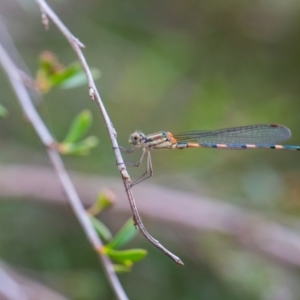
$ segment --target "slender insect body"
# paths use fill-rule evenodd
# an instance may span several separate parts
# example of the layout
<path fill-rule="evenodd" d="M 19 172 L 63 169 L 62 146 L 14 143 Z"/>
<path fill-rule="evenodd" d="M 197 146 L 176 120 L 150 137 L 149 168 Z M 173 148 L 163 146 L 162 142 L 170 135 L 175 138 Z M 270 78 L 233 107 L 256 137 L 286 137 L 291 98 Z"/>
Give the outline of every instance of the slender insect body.
<path fill-rule="evenodd" d="M 276 124 L 263 124 L 259 125 L 255 125 L 207 131 L 197 131 L 185 132 L 180 134 L 174 135 L 172 133 L 164 131 L 146 135 L 140 131 L 136 131 L 129 136 L 129 143 L 134 147 L 126 152 L 131 152 L 138 148 L 143 148 L 143 152 L 139 161 L 133 165 L 139 166 L 147 152 L 147 165 L 146 172 L 131 185 L 134 185 L 152 176 L 153 172 L 151 158 L 150 150 L 159 149 L 174 149 L 197 148 L 211 148 L 235 150 L 244 149 L 264 149 L 287 150 L 300 150 L 300 146 L 284 145 L 277 145 L 276 143 L 286 140 L 291 136 L 291 132 L 287 127 Z"/>

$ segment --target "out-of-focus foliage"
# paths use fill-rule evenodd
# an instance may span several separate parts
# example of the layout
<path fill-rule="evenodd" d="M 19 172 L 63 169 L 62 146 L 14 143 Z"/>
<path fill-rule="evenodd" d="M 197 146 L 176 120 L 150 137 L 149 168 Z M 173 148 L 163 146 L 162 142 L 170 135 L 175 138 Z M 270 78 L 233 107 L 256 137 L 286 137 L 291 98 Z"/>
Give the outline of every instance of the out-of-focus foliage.
<path fill-rule="evenodd" d="M 64 138 L 64 143 L 72 143 L 77 141 L 85 135 L 90 128 L 92 124 L 92 115 L 90 111 L 89 110 L 85 110 L 78 114 L 77 116 L 74 120 L 65 139 Z"/>
<path fill-rule="evenodd" d="M 98 145 L 98 138 L 95 136 L 89 136 L 84 139 L 80 139 L 88 132 L 92 124 L 92 113 L 88 110 L 84 110 L 76 116 L 76 117 L 73 121 L 65 138 L 57 147 L 59 152 L 66 155 L 86 155 L 90 153 L 90 150 Z"/>
<path fill-rule="evenodd" d="M 118 250 L 134 239 L 138 232 L 133 223 L 133 219 L 131 218 L 127 221 L 117 233 L 113 237 L 110 231 L 105 224 L 95 217 L 93 216 L 108 208 L 112 205 L 112 200 L 114 196 L 111 191 L 106 190 L 98 195 L 94 204 L 91 208 L 87 211 L 90 216 L 90 219 L 95 229 L 99 236 L 103 241 L 104 245 L 99 251 L 107 256 L 115 263 L 114 266 L 116 272 L 121 272 L 121 273 L 130 271 L 133 264 L 143 259 L 146 255 L 147 251 L 143 249 L 134 249 Z"/>
<path fill-rule="evenodd" d="M 36 73 L 35 84 L 36 89 L 41 93 L 45 93 L 49 92 L 53 88 L 58 87 L 66 89 L 75 88 L 87 84 L 86 76 L 79 63 L 77 62 L 73 63 L 66 67 L 62 65 L 54 54 L 48 51 L 43 51 L 39 56 L 39 64 L 38 69 Z M 98 78 L 100 74 L 98 70 L 94 69 L 91 69 L 94 79 Z"/>
<path fill-rule="evenodd" d="M 0 118 L 3 118 L 7 116 L 8 112 L 5 107 L 0 104 Z"/>
<path fill-rule="evenodd" d="M 300 2 L 295 0 L 223 1 L 106 1 L 76 1 L 66 0 L 49 3 L 71 30 L 86 46 L 84 52 L 90 66 L 100 69 L 102 75 L 97 84 L 122 146 L 127 147 L 128 136 L 135 128 L 147 133 L 166 130 L 176 133 L 189 130 L 211 129 L 260 123 L 280 123 L 289 127 L 294 134 L 289 144 L 300 144 L 300 55 Z M 135 247 L 148 249 L 149 256 L 137 264 L 131 273 L 122 276 L 122 282 L 131 299 L 252 299 L 298 299 L 300 274 L 297 269 L 280 265 L 238 246 L 235 242 L 213 234 L 197 235 L 176 227 L 161 228 L 152 220 L 146 220 L 149 231 L 185 261 L 185 268 L 178 267 L 142 239 L 133 242 Z M 188 149 L 184 151 L 163 151 L 153 153 L 154 176 L 151 182 L 210 196 L 261 212 L 262 216 L 272 214 L 297 227 L 300 209 L 300 152 L 262 150 L 244 151 L 225 151 L 210 149 Z M 98 267 L 96 258 L 73 218 L 65 221 L 65 211 L 52 211 L 25 204 L 0 203 L 0 228 L 9 230 L 2 233 L 0 255 L 15 265 L 31 268 L 43 274 L 48 284 L 64 291 L 73 299 L 111 299 L 112 295 Z M 96 106 L 88 97 L 88 87 L 83 86 L 74 90 L 51 89 L 38 109 L 58 141 L 63 141 L 75 114 L 84 109 L 90 109 L 94 119 L 91 132 L 101 140 L 101 145 L 84 158 L 66 158 L 68 167 L 82 171 L 100 173 L 107 176 L 117 176 L 115 162 L 105 127 Z M 75 54 L 52 23 L 46 33 L 41 25 L 39 12 L 32 1 L 21 1 L 26 10 L 19 8 L 9 9 L 14 1 L 6 0 L 1 7 L 6 13 L 6 21 L 18 48 L 31 70 L 35 74 L 37 57 L 42 50 L 48 49 L 59 55 L 59 59 L 67 65 L 76 60 Z M 1 102 L 13 117 L 0 120 L 0 162 L 7 164 L 13 162 L 39 164 L 47 161 L 44 152 L 30 126 L 26 123 L 2 72 Z M 111 213 L 102 220 L 115 232 L 129 216 L 121 220 Z M 134 180 L 145 170 L 128 169 Z M 124 158 L 129 161 L 137 161 L 140 152 Z"/>
<path fill-rule="evenodd" d="M 90 216 L 90 219 L 93 225 L 99 236 L 104 242 L 108 242 L 112 238 L 112 234 L 105 224 L 98 219 L 93 216 Z"/>
<path fill-rule="evenodd" d="M 130 241 L 136 236 L 137 232 L 137 231 L 133 224 L 133 220 L 131 219 L 129 219 L 123 226 L 120 230 L 114 237 L 107 246 L 109 248 L 120 248 L 127 244 Z"/>
<path fill-rule="evenodd" d="M 94 204 L 88 209 L 88 212 L 89 214 L 94 216 L 98 214 L 102 211 L 106 209 L 111 207 L 114 203 L 115 199 L 115 196 L 112 191 L 106 189 L 106 190 L 100 192 L 96 195 L 96 199 Z"/>
<path fill-rule="evenodd" d="M 101 250 L 101 252 L 108 256 L 112 261 L 118 264 L 115 264 L 115 270 L 123 272 L 125 271 L 129 271 L 133 264 L 143 259 L 146 255 L 147 251 L 143 249 L 136 249 L 116 250 L 121 247 L 122 247 L 136 236 L 138 232 L 136 228 L 134 227 L 132 219 L 128 220 L 123 226 L 116 234 L 113 238 L 109 230 L 105 224 L 91 215 L 90 219 L 93 225 L 100 237 L 105 242 L 109 243 L 105 244 Z M 127 268 L 119 268 L 119 264 L 125 266 Z"/>

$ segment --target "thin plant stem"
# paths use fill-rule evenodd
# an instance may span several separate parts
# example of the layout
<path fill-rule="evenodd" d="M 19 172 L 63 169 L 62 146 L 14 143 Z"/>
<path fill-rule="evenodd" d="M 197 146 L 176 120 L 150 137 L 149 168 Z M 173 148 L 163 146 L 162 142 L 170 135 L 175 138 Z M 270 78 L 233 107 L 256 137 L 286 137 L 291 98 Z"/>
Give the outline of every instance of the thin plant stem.
<path fill-rule="evenodd" d="M 56 151 L 53 146 L 55 142 L 49 131 L 36 110 L 24 85 L 18 68 L 14 64 L 0 42 L 0 62 L 10 82 L 20 104 L 26 116 L 32 125 L 40 139 L 46 148 L 49 157 L 55 169 L 64 192 L 72 208 L 74 213 L 82 227 L 89 241 L 97 253 L 98 253 L 108 279 L 108 280 L 118 300 L 127 300 L 128 298 L 114 271 L 113 266 L 108 257 L 101 252 L 103 248 L 103 244 L 92 225 L 80 199 L 59 155 Z"/>
<path fill-rule="evenodd" d="M 49 25 L 48 16 L 58 28 L 69 42 L 77 56 L 82 66 L 87 78 L 89 89 L 89 94 L 92 100 L 96 102 L 103 117 L 112 145 L 116 159 L 116 164 L 120 172 L 131 209 L 133 216 L 134 223 L 140 230 L 147 240 L 178 264 L 183 266 L 183 263 L 180 258 L 175 255 L 163 246 L 155 239 L 150 235 L 144 226 L 138 211 L 133 195 L 130 177 L 126 169 L 116 138 L 117 135 L 112 123 L 107 113 L 98 91 L 96 87 L 89 67 L 81 49 L 85 46 L 74 36 L 44 0 L 35 0 L 41 11 L 42 15 L 42 21 L 46 28 L 47 29 Z"/>

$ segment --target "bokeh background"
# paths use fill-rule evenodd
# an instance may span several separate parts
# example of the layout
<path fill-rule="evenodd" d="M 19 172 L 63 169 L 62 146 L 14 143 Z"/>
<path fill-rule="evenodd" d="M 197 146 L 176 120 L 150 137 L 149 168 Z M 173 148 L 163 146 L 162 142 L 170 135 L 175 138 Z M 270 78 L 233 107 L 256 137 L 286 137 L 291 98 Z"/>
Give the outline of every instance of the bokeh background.
<path fill-rule="evenodd" d="M 84 53 L 90 66 L 97 68 L 102 72 L 97 84 L 107 110 L 118 133 L 119 144 L 127 147 L 129 133 L 136 129 L 149 133 L 166 130 L 176 133 L 191 130 L 200 130 L 265 123 L 280 123 L 289 127 L 294 133 L 288 144 L 300 145 L 300 2 L 295 0 L 217 1 L 200 0 L 172 1 L 84 1 L 48 1 L 68 27 L 86 46 Z M 171 225 L 165 224 L 163 228 L 153 220 L 147 219 L 146 224 L 150 231 L 184 260 L 186 267 L 178 267 L 139 236 L 131 245 L 149 250 L 148 258 L 134 266 L 133 271 L 120 277 L 130 299 L 286 299 L 299 299 L 299 267 L 283 264 L 241 246 L 233 239 L 211 232 L 202 233 L 179 230 L 177 238 Z M 150 183 L 200 195 L 223 201 L 285 224 L 296 234 L 300 227 L 298 215 L 300 211 L 300 158 L 298 152 L 265 150 L 241 151 L 226 151 L 211 149 L 188 149 L 184 151 L 163 151 L 152 154 L 155 175 Z M 113 299 L 112 294 L 94 254 L 67 205 L 44 204 L 30 199 L 9 199 L 2 196 L 0 190 L 0 256 L 8 263 L 25 270 L 48 285 L 73 299 Z M 44 101 L 38 105 L 40 114 L 57 140 L 63 139 L 74 116 L 85 108 L 91 109 L 94 117 L 94 124 L 91 132 L 99 137 L 100 145 L 88 157 L 65 157 L 65 163 L 69 169 L 119 179 L 107 133 L 98 109 L 89 99 L 86 86 L 71 90 L 54 90 L 44 96 Z M 63 63 L 68 64 L 76 60 L 75 54 L 54 25 L 46 33 L 40 22 L 40 14 L 33 0 L 0 0 L 0 13 L 22 57 L 34 75 L 36 71 L 38 55 L 45 50 L 53 51 Z M 30 125 L 25 122 L 21 111 L 4 74 L 0 72 L 1 94 L 0 102 L 9 110 L 9 117 L 0 121 L 0 165 L 22 164 L 50 166 L 46 154 Z M 103 215 L 103 221 L 115 231 L 130 215 L 112 213 L 109 218 Z M 129 169 L 131 177 L 138 177 L 142 170 Z M 127 160 L 136 160 L 139 154 L 132 154 Z"/>

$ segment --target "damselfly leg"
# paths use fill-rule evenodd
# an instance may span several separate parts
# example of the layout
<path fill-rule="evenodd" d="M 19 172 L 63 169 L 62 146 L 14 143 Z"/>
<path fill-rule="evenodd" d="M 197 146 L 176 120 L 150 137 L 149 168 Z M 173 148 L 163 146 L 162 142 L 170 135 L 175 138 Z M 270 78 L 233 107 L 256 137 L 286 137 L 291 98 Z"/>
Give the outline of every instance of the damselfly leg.
<path fill-rule="evenodd" d="M 136 163 L 132 162 L 125 161 L 124 163 L 131 166 L 138 167 L 140 166 L 143 160 L 146 153 L 147 153 L 147 157 L 146 170 L 143 174 L 134 181 L 131 183 L 131 187 L 149 178 L 153 175 L 153 170 L 151 156 L 150 150 L 146 149 L 148 148 L 143 148 L 141 157 L 140 158 Z M 120 150 L 125 152 L 127 153 L 131 153 L 137 149 L 135 148 L 128 149 L 121 147 L 120 146 Z"/>

